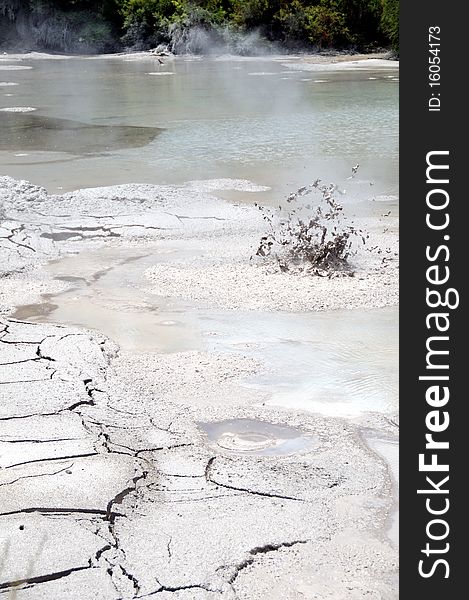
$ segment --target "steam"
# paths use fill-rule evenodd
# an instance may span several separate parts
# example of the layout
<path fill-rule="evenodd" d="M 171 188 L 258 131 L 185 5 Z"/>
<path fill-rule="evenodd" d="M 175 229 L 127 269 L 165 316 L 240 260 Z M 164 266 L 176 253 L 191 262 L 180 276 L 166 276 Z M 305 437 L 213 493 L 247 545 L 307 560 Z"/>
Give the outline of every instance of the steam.
<path fill-rule="evenodd" d="M 119 39 L 117 31 L 113 31 L 109 23 L 85 10 L 63 12 L 47 4 L 39 4 L 30 9 L 18 0 L 0 0 L 0 46 L 20 51 L 41 50 L 80 54 L 110 52 L 125 50 L 134 51 L 148 50 L 163 42 L 167 50 L 174 54 L 262 56 L 281 53 L 280 47 L 262 36 L 259 30 L 243 32 L 230 25 L 217 25 L 199 22 L 196 15 L 183 22 L 173 23 L 149 36 L 144 27 L 137 23 L 130 25 L 123 37 Z"/>
<path fill-rule="evenodd" d="M 280 51 L 277 45 L 267 40 L 256 30 L 246 33 L 235 30 L 231 27 L 227 26 L 215 28 L 209 28 L 196 25 L 187 27 L 178 23 L 170 26 L 168 33 L 169 37 L 168 49 L 175 54 L 218 55 L 227 54 L 245 56 L 260 56 L 279 53 Z"/>

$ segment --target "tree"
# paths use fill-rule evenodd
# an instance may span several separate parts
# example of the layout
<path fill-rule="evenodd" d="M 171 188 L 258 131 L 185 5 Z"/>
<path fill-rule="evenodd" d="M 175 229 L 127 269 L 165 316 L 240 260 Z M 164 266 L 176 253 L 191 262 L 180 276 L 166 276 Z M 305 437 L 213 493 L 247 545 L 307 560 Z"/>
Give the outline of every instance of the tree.
<path fill-rule="evenodd" d="M 144 49 L 161 42 L 171 42 L 174 35 L 184 38 L 195 27 L 206 32 L 215 39 L 223 39 L 227 25 L 241 33 L 256 30 L 265 38 L 281 42 L 290 47 L 305 48 L 353 48 L 368 49 L 391 42 L 394 50 L 398 52 L 399 32 L 399 0 L 0 0 L 0 37 L 11 39 L 22 37 L 34 46 L 63 51 L 108 51 L 128 47 Z M 16 29 L 15 24 L 21 20 L 22 28 Z M 60 31 L 66 32 L 61 41 Z"/>
<path fill-rule="evenodd" d="M 382 0 L 381 26 L 383 31 L 387 36 L 391 42 L 393 49 L 397 54 L 399 51 L 399 0 Z"/>

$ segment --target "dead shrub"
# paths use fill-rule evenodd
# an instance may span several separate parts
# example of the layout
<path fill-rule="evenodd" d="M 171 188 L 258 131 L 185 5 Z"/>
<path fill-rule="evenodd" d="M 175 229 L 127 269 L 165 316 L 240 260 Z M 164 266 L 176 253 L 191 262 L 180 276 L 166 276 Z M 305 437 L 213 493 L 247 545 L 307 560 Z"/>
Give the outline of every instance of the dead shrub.
<path fill-rule="evenodd" d="M 302 187 L 288 196 L 285 207 L 279 206 L 277 210 L 257 205 L 270 229 L 261 239 L 255 256 L 266 258 L 273 258 L 282 272 L 303 273 L 326 277 L 343 276 L 353 276 L 354 272 L 349 258 L 356 253 L 359 244 L 365 244 L 369 236 L 354 226 L 343 214 L 343 207 L 337 199 L 338 188 L 336 184 L 323 185 L 319 178 L 311 184 Z M 304 202 L 305 196 L 315 195 L 308 199 L 309 203 Z M 352 172 L 357 172 L 355 167 Z"/>

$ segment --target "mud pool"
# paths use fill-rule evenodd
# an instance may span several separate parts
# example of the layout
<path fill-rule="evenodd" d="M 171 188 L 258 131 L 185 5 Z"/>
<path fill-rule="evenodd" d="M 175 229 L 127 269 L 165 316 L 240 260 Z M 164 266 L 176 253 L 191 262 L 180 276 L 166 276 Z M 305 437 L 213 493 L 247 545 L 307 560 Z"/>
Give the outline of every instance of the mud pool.
<path fill-rule="evenodd" d="M 397 410 L 398 374 L 397 370 L 398 336 L 397 308 L 313 312 L 309 313 L 282 313 L 209 310 L 187 301 L 156 296 L 148 290 L 144 274 L 148 267 L 157 263 L 184 257 L 184 248 L 163 251 L 150 247 L 138 250 L 111 247 L 72 255 L 50 262 L 46 268 L 49 276 L 67 284 L 67 290 L 56 294 L 44 294 L 43 302 L 19 307 L 13 316 L 18 319 L 80 326 L 98 330 L 107 335 L 124 349 L 139 352 L 170 352 L 196 350 L 218 350 L 244 353 L 260 358 L 270 366 L 266 374 L 245 381 L 245 385 L 271 394 L 269 404 L 337 416 L 354 417 L 368 411 L 391 413 Z"/>
<path fill-rule="evenodd" d="M 0 109 L 11 107 L 32 107 L 37 111 L 25 115 L 0 113 L 12 131 L 0 144 L 0 173 L 27 179 L 52 191 L 62 191 L 122 183 L 182 183 L 191 179 L 244 178 L 273 189 L 261 201 L 277 203 L 277 199 L 316 176 L 331 181 L 345 180 L 356 161 L 361 163 L 360 179 L 373 182 L 374 195 L 397 194 L 398 147 L 398 72 L 396 68 L 337 70 L 336 65 L 317 65 L 320 71 L 311 71 L 297 59 L 286 57 L 243 58 L 237 57 L 167 58 L 161 66 L 155 57 L 138 55 L 134 57 L 68 58 L 53 60 L 30 57 L 11 63 L 15 70 L 3 71 L 2 77 L 9 86 L 0 89 Z M 17 127 L 42 119 L 46 126 L 40 133 L 35 127 Z M 100 145 L 89 137 L 91 129 L 101 137 Z M 71 121 L 81 122 L 80 128 L 70 128 Z M 3 57 L 2 68 L 8 67 L 8 57 Z"/>
<path fill-rule="evenodd" d="M 306 597 L 357 598 L 397 598 L 396 570 L 398 469 L 397 464 L 397 244 L 398 70 L 393 66 L 313 64 L 300 58 L 166 57 L 161 66 L 152 55 L 131 56 L 85 58 L 30 56 L 0 59 L 0 118 L 5 134 L 0 143 L 0 173 L 33 183 L 2 178 L 2 316 L 0 327 L 2 414 L 2 542 L 16 550 L 5 563 L 1 587 L 22 600 L 75 597 L 109 600 L 159 594 L 180 599 Z M 356 279 L 306 281 L 307 289 L 282 276 L 280 283 L 267 272 L 258 304 L 209 303 L 217 289 L 243 291 L 258 282 L 267 267 L 252 270 L 238 287 L 259 232 L 253 202 L 275 205 L 291 191 L 317 177 L 347 186 L 346 211 L 370 224 L 381 253 L 363 259 Z M 44 192 L 62 192 L 121 183 L 133 185 L 81 190 L 60 196 Z M 276 299 L 280 289 L 286 303 L 266 303 L 264 295 Z M 288 304 L 293 290 L 307 305 Z M 361 170 L 351 181 L 350 168 L 359 161 Z M 323 299 L 335 295 L 337 311 Z M 193 298 L 190 286 L 206 292 Z M 167 184 L 158 188 L 138 183 Z"/>

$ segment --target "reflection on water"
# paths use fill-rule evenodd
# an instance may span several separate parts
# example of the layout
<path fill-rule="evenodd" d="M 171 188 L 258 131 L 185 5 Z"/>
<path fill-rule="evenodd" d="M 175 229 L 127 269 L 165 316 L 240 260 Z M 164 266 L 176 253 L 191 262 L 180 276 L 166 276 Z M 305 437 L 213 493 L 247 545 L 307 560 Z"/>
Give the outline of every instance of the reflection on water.
<path fill-rule="evenodd" d="M 265 372 L 244 382 L 247 387 L 270 394 L 269 404 L 339 416 L 357 416 L 366 411 L 393 412 L 397 410 L 398 384 L 398 312 L 396 307 L 383 309 L 330 311 L 311 313 L 276 313 L 206 310 L 188 302 L 161 298 L 146 291 L 144 271 L 156 263 L 182 256 L 188 250 L 175 247 L 165 254 L 157 246 L 144 249 L 110 247 L 66 257 L 49 263 L 48 273 L 59 280 L 70 282 L 72 287 L 61 293 L 44 295 L 41 303 L 19 307 L 13 317 L 32 321 L 71 324 L 99 330 L 113 339 L 126 350 L 170 352 L 190 350 L 206 350 L 240 352 L 258 359 L 267 366 Z"/>
<path fill-rule="evenodd" d="M 18 112 L 0 112 L 0 150 L 15 150 L 59 152 L 65 152 L 77 154 L 83 154 L 128 148 L 135 148 L 143 146 L 154 140 L 162 130 L 154 127 L 142 127 L 115 125 L 104 125 L 88 124 L 71 120 Z"/>

